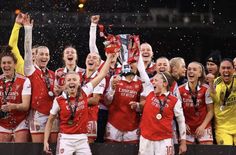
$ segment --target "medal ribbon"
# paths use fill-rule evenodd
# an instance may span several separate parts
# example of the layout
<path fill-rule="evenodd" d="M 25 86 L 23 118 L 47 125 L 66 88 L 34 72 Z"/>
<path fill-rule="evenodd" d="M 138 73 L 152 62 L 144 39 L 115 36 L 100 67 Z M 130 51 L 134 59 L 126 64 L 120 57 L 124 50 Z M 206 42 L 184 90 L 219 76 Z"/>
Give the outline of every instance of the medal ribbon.
<path fill-rule="evenodd" d="M 3 83 L 3 89 L 4 93 L 3 102 L 2 104 L 7 104 L 7 98 L 11 90 L 15 80 L 16 74 L 15 76 L 15 72 L 14 75 L 11 81 L 11 85 L 10 83 L 8 91 L 6 91 L 6 80 L 4 76 Z"/>
<path fill-rule="evenodd" d="M 45 80 L 46 86 L 48 90 L 49 93 L 51 91 L 50 82 L 48 70 L 47 68 L 44 73 L 43 69 L 42 71 L 44 80 Z"/>
<path fill-rule="evenodd" d="M 192 91 L 189 85 L 189 82 L 188 84 L 189 90 L 193 104 L 194 104 L 194 108 L 195 112 L 198 112 L 197 99 L 198 93 L 198 89 L 197 91 L 198 83 L 195 87 L 195 92 Z"/>
<path fill-rule="evenodd" d="M 69 120 L 72 120 L 72 122 L 75 116 L 76 110 L 78 106 L 78 101 L 79 95 L 76 96 L 75 102 L 74 106 L 75 105 L 73 109 L 72 106 L 72 105 L 70 101 L 70 98 L 67 92 L 67 101 L 70 111 L 70 116 Z"/>
<path fill-rule="evenodd" d="M 160 113 L 162 115 L 164 108 L 167 102 L 167 99 L 169 95 L 165 96 L 165 97 L 163 101 L 159 99 L 158 98 L 160 109 L 159 115 Z"/>

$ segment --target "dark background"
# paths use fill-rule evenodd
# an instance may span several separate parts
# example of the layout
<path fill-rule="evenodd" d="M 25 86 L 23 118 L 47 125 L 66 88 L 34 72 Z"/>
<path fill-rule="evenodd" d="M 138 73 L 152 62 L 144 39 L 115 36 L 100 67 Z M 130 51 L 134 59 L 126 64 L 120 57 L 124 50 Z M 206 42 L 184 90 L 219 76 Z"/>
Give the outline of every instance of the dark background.
<path fill-rule="evenodd" d="M 137 155 L 138 153 L 138 145 L 136 144 L 130 144 L 118 143 L 114 144 L 110 143 L 95 143 L 90 145 L 91 150 L 93 155 Z M 43 144 L 41 143 L 1 143 L 0 146 L 1 154 L 8 155 L 46 155 L 43 151 Z M 184 155 L 234 155 L 236 154 L 236 150 L 235 146 L 219 145 L 188 145 L 187 147 L 187 151 Z M 55 155 L 56 148 L 56 144 L 49 144 L 52 151 Z M 178 155 L 178 145 L 175 145 L 175 155 Z"/>
<path fill-rule="evenodd" d="M 113 34 L 127 33 L 140 35 L 141 42 L 147 42 L 151 44 L 156 58 L 160 56 L 165 56 L 169 58 L 177 56 L 182 56 L 188 63 L 192 61 L 199 61 L 205 64 L 206 58 L 212 50 L 220 50 L 222 57 L 234 58 L 236 54 L 236 1 L 234 0 L 179 0 L 84 0 L 23 0 L 19 1 L 13 0 L 0 0 L 0 45 L 7 45 L 12 27 L 13 27 L 15 16 L 15 10 L 19 9 L 23 12 L 28 12 L 35 21 L 33 32 L 33 44 L 45 45 L 49 47 L 51 54 L 51 59 L 49 68 L 54 70 L 62 66 L 61 59 L 61 54 L 65 45 L 71 43 L 76 46 L 79 57 L 78 65 L 84 68 L 85 58 L 89 51 L 88 46 L 89 34 L 90 16 L 94 14 L 101 14 L 101 23 L 106 25 L 113 24 L 113 27 L 107 31 Z M 19 40 L 19 49 L 23 55 L 23 47 L 24 31 L 22 27 Z M 100 53 L 103 53 L 103 39 L 97 36 L 97 43 Z M 84 9 L 78 9 L 78 3 L 84 3 Z M 184 22 L 184 17 L 188 17 L 188 21 Z"/>

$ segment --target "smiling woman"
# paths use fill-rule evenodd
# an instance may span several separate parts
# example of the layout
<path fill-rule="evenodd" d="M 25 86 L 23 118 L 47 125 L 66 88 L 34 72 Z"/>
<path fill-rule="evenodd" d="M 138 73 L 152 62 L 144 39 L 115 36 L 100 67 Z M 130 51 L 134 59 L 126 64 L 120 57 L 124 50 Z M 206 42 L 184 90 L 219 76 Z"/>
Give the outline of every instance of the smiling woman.
<path fill-rule="evenodd" d="M 9 46 L 5 46 L 7 47 L 3 47 L 1 51 L 2 52 L 1 57 L 1 67 L 3 72 L 5 76 L 6 77 L 10 79 L 11 79 L 14 73 L 15 67 L 15 63 L 16 65 L 17 61 L 16 57 L 12 54 L 11 53 L 11 49 L 13 49 Z"/>
<path fill-rule="evenodd" d="M 87 154 L 91 154 L 91 152 L 88 143 L 88 139 L 86 133 L 87 133 L 88 117 L 88 112 L 89 96 L 93 93 L 93 89 L 100 83 L 103 78 L 107 75 L 110 64 L 113 57 L 111 54 L 107 59 L 100 73 L 92 80 L 81 87 L 80 76 L 75 72 L 68 72 L 65 78 L 65 89 L 63 93 L 59 96 L 54 99 L 53 106 L 50 112 L 49 118 L 47 122 L 45 131 L 44 140 L 44 149 L 47 153 L 51 152 L 48 142 L 53 123 L 59 113 L 60 126 L 59 124 L 60 130 L 58 141 L 58 146 L 57 148 L 60 153 L 66 152 L 66 154 L 73 154 L 73 152 Z"/>
<path fill-rule="evenodd" d="M 66 73 L 70 72 L 68 71 L 73 71 L 79 74 L 81 78 L 83 71 L 84 73 L 84 69 L 81 68 L 77 66 L 78 57 L 77 52 L 77 50 L 71 45 L 67 46 L 66 46 L 63 52 L 63 59 L 65 66 L 64 68 L 60 68 L 55 71 L 55 76 L 56 78 L 54 84 L 54 92 L 57 96 L 60 95 L 64 88 L 64 81 Z"/>
<path fill-rule="evenodd" d="M 30 104 L 31 92 L 31 88 L 29 79 L 15 72 L 15 68 L 17 60 L 10 50 L 12 49 L 8 46 L 1 49 L 1 55 L 0 59 L 1 67 L 3 73 L 0 77 L 0 104 L 1 108 L 0 113 L 0 142 L 9 142 L 13 141 L 18 142 L 28 142 L 29 138 L 29 133 L 28 120 L 26 119 L 28 112 L 24 112 L 29 110 Z"/>

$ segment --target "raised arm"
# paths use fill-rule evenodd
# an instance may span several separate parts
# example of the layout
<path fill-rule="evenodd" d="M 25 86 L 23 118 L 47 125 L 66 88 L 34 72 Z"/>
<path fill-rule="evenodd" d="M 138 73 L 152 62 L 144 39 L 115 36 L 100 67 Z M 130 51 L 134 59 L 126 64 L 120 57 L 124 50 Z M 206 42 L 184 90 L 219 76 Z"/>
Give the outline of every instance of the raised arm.
<path fill-rule="evenodd" d="M 107 54 L 107 58 L 104 65 L 103 66 L 101 70 L 97 76 L 91 81 L 93 88 L 95 88 L 100 82 L 107 74 L 109 70 L 111 62 L 115 55 L 115 53 L 109 53 L 111 54 Z"/>
<path fill-rule="evenodd" d="M 140 74 L 140 76 L 141 80 L 147 84 L 151 84 L 150 80 L 147 73 L 146 73 L 144 64 L 141 54 L 139 56 L 137 67 Z"/>
<path fill-rule="evenodd" d="M 16 71 L 17 73 L 24 74 L 24 61 L 22 57 L 18 48 L 18 42 L 20 27 L 21 29 L 24 18 L 24 15 L 25 14 L 21 13 L 17 15 L 14 26 L 13 27 L 9 41 L 9 46 L 13 47 L 12 48 L 12 52 L 15 56 L 17 58 Z"/>
<path fill-rule="evenodd" d="M 141 54 L 139 56 L 137 67 L 140 74 L 140 77 L 142 81 L 143 83 L 144 81 L 143 88 L 144 89 L 142 94 L 144 95 L 142 96 L 146 96 L 152 91 L 154 91 L 154 88 L 149 78 L 147 73 L 146 72 L 143 60 Z"/>
<path fill-rule="evenodd" d="M 35 68 L 33 64 L 32 55 L 32 35 L 33 19 L 31 22 L 30 17 L 29 15 L 26 15 L 25 19 L 23 23 L 25 31 L 25 38 L 24 47 L 25 53 L 24 58 L 25 62 L 24 67 L 24 72 L 26 76 L 28 76 L 32 75 L 32 74 L 35 70 Z"/>
<path fill-rule="evenodd" d="M 95 15 L 91 17 L 91 22 L 89 36 L 89 48 L 90 52 L 94 52 L 99 53 L 98 49 L 96 45 L 96 37 L 97 25 L 100 18 L 100 17 L 99 15 Z"/>

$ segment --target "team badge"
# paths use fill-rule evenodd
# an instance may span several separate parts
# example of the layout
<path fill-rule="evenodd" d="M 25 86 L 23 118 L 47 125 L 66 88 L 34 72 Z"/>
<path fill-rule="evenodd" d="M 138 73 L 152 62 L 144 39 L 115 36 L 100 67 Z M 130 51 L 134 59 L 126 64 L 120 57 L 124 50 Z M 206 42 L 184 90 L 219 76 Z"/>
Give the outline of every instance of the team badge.
<path fill-rule="evenodd" d="M 73 120 L 69 119 L 71 120 L 68 120 L 67 124 L 68 122 L 68 125 L 73 125 L 74 121 L 73 123 Z"/>

